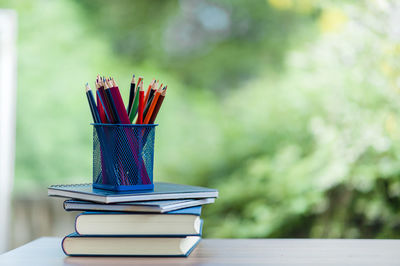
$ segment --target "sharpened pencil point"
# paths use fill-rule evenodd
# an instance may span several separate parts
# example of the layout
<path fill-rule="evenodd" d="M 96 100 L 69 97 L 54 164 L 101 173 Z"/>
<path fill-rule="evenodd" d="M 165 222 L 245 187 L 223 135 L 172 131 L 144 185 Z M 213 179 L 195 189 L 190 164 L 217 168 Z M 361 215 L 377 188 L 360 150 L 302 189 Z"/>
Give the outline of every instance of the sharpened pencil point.
<path fill-rule="evenodd" d="M 113 86 L 114 87 L 118 87 L 113 77 L 111 80 L 111 82 Z"/>
<path fill-rule="evenodd" d="M 167 87 L 166 85 L 161 93 L 162 96 L 165 96 L 166 95 Z"/>
<path fill-rule="evenodd" d="M 90 91 L 91 90 L 89 86 L 88 81 L 85 85 L 86 92 Z"/>

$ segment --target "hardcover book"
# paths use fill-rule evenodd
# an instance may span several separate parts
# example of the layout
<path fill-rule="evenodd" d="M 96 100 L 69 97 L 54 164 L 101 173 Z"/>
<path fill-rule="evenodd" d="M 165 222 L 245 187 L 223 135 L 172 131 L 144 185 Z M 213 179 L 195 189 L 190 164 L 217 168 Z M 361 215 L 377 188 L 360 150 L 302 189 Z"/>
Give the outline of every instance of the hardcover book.
<path fill-rule="evenodd" d="M 147 214 L 120 212 L 86 212 L 82 213 L 76 217 L 75 226 L 75 231 L 80 235 L 96 235 L 105 236 L 109 235 L 118 236 L 186 236 L 190 235 L 201 236 L 202 221 L 200 220 L 201 207 L 193 207 L 164 214 Z"/>
<path fill-rule="evenodd" d="M 189 255 L 194 248 L 199 242 L 201 238 L 200 236 L 167 237 L 122 237 L 86 236 L 79 236 L 76 232 L 65 237 L 62 241 L 62 248 L 65 254 L 71 256 L 183 256 L 185 257 Z"/>

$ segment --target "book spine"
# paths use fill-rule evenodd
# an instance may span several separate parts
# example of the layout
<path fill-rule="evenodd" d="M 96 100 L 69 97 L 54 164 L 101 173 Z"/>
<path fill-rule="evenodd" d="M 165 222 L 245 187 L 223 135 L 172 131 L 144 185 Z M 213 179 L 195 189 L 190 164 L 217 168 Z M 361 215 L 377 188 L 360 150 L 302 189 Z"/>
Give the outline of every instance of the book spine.
<path fill-rule="evenodd" d="M 63 251 L 65 255 L 69 256 L 69 255 L 66 250 L 64 245 L 64 241 L 69 237 L 68 235 L 66 236 L 62 239 L 61 245 L 62 251 Z"/>
<path fill-rule="evenodd" d="M 83 212 L 79 214 L 75 217 L 75 224 L 74 222 L 75 232 L 80 235 L 81 235 L 78 230 L 77 227 L 78 229 L 77 223 L 78 225 L 78 219 L 80 216 L 85 214 L 85 212 Z"/>

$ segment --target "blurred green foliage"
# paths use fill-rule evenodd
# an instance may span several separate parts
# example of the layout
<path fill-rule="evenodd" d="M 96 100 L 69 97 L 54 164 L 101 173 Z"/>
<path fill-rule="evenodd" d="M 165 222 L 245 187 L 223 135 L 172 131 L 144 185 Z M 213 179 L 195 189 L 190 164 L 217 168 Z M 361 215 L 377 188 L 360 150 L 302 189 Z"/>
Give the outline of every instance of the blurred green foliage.
<path fill-rule="evenodd" d="M 399 102 L 400 46 L 397 27 L 399 4 L 393 1 L 360 2 L 275 0 L 263 1 L 66 1 L 9 1 L 0 0 L 0 6 L 17 9 L 19 15 L 18 108 L 15 195 L 33 193 L 35 189 L 54 183 L 89 182 L 91 174 L 91 139 L 90 116 L 83 88 L 85 81 L 92 82 L 97 73 L 115 76 L 122 88 L 128 89 L 130 74 L 143 75 L 148 82 L 154 76 L 169 84 L 169 91 L 160 116 L 156 136 L 155 179 L 219 188 L 220 197 L 215 204 L 204 208 L 205 237 L 317 237 L 398 238 L 400 222 Z"/>

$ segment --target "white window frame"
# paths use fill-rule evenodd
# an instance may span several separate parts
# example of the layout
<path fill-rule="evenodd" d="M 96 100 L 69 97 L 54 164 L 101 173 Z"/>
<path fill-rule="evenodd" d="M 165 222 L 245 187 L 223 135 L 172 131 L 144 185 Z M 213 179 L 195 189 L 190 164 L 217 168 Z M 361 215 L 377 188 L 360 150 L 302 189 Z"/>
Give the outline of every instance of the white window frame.
<path fill-rule="evenodd" d="M 9 236 L 11 196 L 14 174 L 15 148 L 16 110 L 16 105 L 17 51 L 16 45 L 17 31 L 17 14 L 14 10 L 0 9 L 0 254 L 7 251 L 9 243 Z"/>

